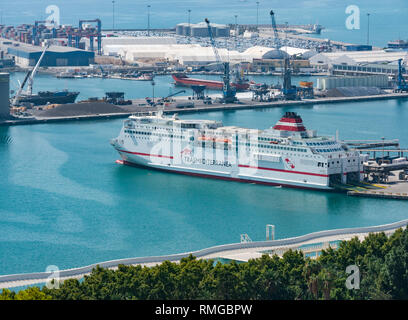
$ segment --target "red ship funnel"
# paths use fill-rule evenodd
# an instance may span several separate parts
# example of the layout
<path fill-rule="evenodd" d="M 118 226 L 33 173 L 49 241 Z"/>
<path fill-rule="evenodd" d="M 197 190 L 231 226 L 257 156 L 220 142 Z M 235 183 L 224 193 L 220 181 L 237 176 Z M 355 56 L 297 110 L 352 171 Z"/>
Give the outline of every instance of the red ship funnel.
<path fill-rule="evenodd" d="M 297 113 L 293 112 L 286 112 L 284 115 L 277 123 L 272 129 L 284 131 L 299 132 L 306 132 L 306 128 L 304 127 L 302 119 Z"/>

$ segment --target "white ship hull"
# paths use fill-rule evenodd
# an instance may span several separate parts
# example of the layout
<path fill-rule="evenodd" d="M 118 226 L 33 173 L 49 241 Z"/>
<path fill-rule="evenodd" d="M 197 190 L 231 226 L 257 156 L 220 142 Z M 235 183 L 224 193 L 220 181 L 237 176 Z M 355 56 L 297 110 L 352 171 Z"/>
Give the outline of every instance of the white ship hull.
<path fill-rule="evenodd" d="M 146 118 L 134 116 L 134 120 L 127 120 L 118 138 L 113 139 L 111 143 L 120 155 L 124 164 L 140 166 L 188 175 L 235 181 L 302 188 L 326 190 L 333 190 L 333 182 L 346 183 L 351 179 L 359 181 L 362 175 L 362 163 L 358 153 L 348 152 L 342 149 L 332 140 L 312 138 L 299 138 L 299 142 L 291 138 L 286 140 L 282 138 L 276 139 L 266 130 L 262 132 L 254 130 L 231 127 L 211 127 L 211 122 L 191 122 L 181 120 L 167 121 L 172 118 L 156 117 L 151 116 Z M 299 131 L 305 129 L 301 123 L 295 125 L 282 122 L 273 128 L 281 130 L 291 131 L 291 125 Z M 322 141 L 319 145 L 324 145 L 327 150 L 311 148 L 304 141 Z M 323 151 L 327 153 L 330 149 L 330 155 L 323 155 Z M 200 130 L 205 126 L 206 130 Z"/>
<path fill-rule="evenodd" d="M 300 188 L 319 189 L 331 190 L 333 188 L 329 186 L 328 176 L 324 173 L 320 174 L 286 170 L 283 163 L 274 167 L 269 164 L 265 164 L 265 166 L 255 166 L 239 164 L 232 164 L 228 166 L 213 164 L 190 164 L 183 161 L 187 157 L 181 157 L 181 162 L 174 161 L 174 157 L 163 155 L 153 155 L 149 153 L 117 149 L 122 159 L 123 164 L 140 166 L 177 173 L 188 175 L 251 183 L 267 184 L 277 186 L 287 186 Z M 205 162 L 212 161 L 212 160 L 206 158 Z"/>

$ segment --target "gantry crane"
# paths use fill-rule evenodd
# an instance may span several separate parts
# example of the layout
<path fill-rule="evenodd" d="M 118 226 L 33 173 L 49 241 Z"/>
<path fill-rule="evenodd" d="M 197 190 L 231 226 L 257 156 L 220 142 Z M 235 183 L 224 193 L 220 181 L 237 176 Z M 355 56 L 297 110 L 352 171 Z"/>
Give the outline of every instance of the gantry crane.
<path fill-rule="evenodd" d="M 216 47 L 210 23 L 210 22 L 206 17 L 205 22 L 207 23 L 208 31 L 213 51 L 218 65 L 223 65 L 223 88 L 222 90 L 223 96 L 221 100 L 222 103 L 233 103 L 237 101 L 236 94 L 236 90 L 235 88 L 231 86 L 230 79 L 230 67 L 229 62 L 222 62 L 220 56 Z"/>
<path fill-rule="evenodd" d="M 68 34 L 68 46 L 72 46 L 73 35 L 75 38 L 75 47 L 79 49 L 79 45 L 81 38 L 82 37 L 88 37 L 90 41 L 90 50 L 94 52 L 94 39 L 96 36 L 97 40 L 97 54 L 100 55 L 102 54 L 102 35 L 101 20 L 99 19 L 93 19 L 89 20 L 79 20 L 79 26 L 78 31 L 70 32 Z M 97 23 L 96 32 L 91 34 L 84 32 L 83 27 L 82 29 L 84 21 L 85 22 L 95 22 Z"/>

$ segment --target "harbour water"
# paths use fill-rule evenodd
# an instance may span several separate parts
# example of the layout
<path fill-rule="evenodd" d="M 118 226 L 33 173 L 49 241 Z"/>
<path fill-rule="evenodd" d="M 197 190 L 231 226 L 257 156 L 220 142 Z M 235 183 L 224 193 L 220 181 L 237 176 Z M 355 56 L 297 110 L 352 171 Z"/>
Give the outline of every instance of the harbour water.
<path fill-rule="evenodd" d="M 246 233 L 254 240 L 265 240 L 265 224 L 275 224 L 278 239 L 326 229 L 377 225 L 407 219 L 406 203 L 394 200 L 348 197 L 343 194 L 280 188 L 199 178 L 123 166 L 114 163 L 118 156 L 109 143 L 109 139 L 118 135 L 123 120 L 101 120 L 7 127 L 0 127 L 0 274 L 42 271 L 49 265 L 56 265 L 61 269 L 81 266 L 106 260 L 130 257 L 176 253 L 239 241 L 241 234 Z M 317 129 L 320 134 L 334 135 L 337 129 L 342 139 L 362 139 L 399 138 L 402 146 L 408 146 L 408 100 L 383 101 L 319 105 L 313 106 L 189 114 L 181 117 L 223 120 L 225 125 L 234 125 L 252 128 L 266 128 L 274 124 L 285 111 L 295 111 L 302 115 L 306 128 Z"/>
<path fill-rule="evenodd" d="M 110 91 L 118 91 L 125 92 L 125 99 L 131 99 L 144 98 L 148 96 L 162 97 L 184 89 L 186 93 L 180 95 L 192 95 L 192 90 L 184 87 L 175 87 L 171 75 L 155 76 L 154 79 L 155 85 L 153 94 L 153 88 L 150 81 L 138 81 L 118 79 L 86 78 L 79 79 L 57 78 L 52 75 L 46 74 L 38 74 L 35 79 L 33 90 L 34 92 L 43 91 L 51 91 L 67 89 L 80 92 L 77 101 L 88 99 L 90 97 L 97 97 L 101 98 L 105 96 L 105 92 Z M 247 79 L 260 83 L 275 84 L 282 83 L 282 79 L 276 76 L 250 75 Z M 18 83 L 24 81 L 25 73 L 21 72 L 16 72 L 11 74 L 10 81 L 10 87 L 16 91 L 18 88 Z M 298 81 L 313 81 L 316 86 L 317 77 L 305 76 L 294 76 L 291 81 L 298 86 Z M 190 77 L 216 80 L 221 81 L 220 75 L 207 75 L 198 74 Z M 221 93 L 218 91 L 206 90 L 206 93 Z"/>

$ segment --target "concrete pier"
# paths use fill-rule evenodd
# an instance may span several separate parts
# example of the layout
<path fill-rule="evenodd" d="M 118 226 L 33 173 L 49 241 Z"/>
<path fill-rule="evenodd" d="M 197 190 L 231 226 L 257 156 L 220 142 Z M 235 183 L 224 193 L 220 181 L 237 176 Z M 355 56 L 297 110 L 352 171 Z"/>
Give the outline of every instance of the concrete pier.
<path fill-rule="evenodd" d="M 377 189 L 348 191 L 347 194 L 351 196 L 369 197 L 374 198 L 399 199 L 397 200 L 408 200 L 408 181 L 403 181 L 395 179 L 386 184 L 375 184 L 381 188 Z"/>
<path fill-rule="evenodd" d="M 191 108 L 177 108 L 174 104 L 169 106 L 164 106 L 164 114 L 172 114 L 176 113 L 180 114 L 187 113 L 232 110 L 242 110 L 262 108 L 272 108 L 293 106 L 351 102 L 368 101 L 395 99 L 404 99 L 408 98 L 408 93 L 390 93 L 390 94 L 354 97 L 336 97 L 308 99 L 297 101 L 282 101 L 264 102 L 252 101 L 249 98 L 241 99 L 241 103 L 231 104 L 222 104 L 216 103 L 209 105 L 204 104 L 201 100 L 197 100 L 193 101 L 195 105 Z M 66 116 L 60 117 L 56 116 L 52 117 L 41 117 L 40 114 L 34 113 L 35 118 L 25 119 L 18 119 L 0 122 L 0 125 L 6 126 L 30 124 L 53 122 L 88 120 L 93 120 L 113 118 L 124 118 L 134 113 L 158 111 L 158 107 L 152 107 L 146 104 L 144 99 L 132 100 L 133 104 L 128 106 L 120 106 L 124 111 L 119 113 L 85 114 L 78 114 L 70 116 Z M 185 101 L 188 97 L 179 97 L 176 101 Z"/>

